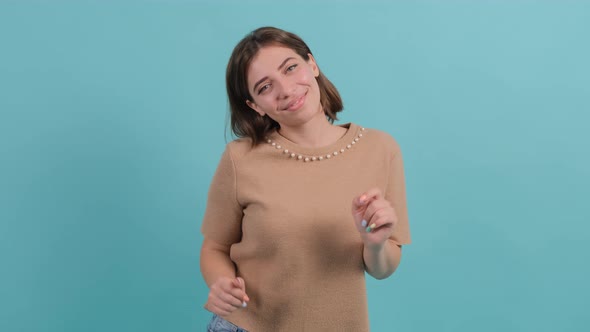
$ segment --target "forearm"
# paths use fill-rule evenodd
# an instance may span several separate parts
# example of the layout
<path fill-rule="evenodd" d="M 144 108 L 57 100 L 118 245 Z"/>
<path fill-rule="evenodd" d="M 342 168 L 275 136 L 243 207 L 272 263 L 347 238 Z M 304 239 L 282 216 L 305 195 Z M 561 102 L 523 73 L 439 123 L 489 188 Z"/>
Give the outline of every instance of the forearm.
<path fill-rule="evenodd" d="M 236 278 L 236 273 L 235 265 L 231 260 L 229 254 L 229 248 L 225 248 L 219 245 L 212 243 L 209 241 L 205 240 L 202 249 L 201 248 L 200 263 L 201 272 L 205 281 L 209 287 L 219 278 L 221 277 Z"/>
<path fill-rule="evenodd" d="M 377 279 L 383 279 L 389 277 L 395 271 L 399 264 L 401 259 L 401 247 L 389 240 L 386 240 L 383 246 L 372 248 L 365 246 L 363 250 L 363 257 L 366 271 L 372 276 Z"/>

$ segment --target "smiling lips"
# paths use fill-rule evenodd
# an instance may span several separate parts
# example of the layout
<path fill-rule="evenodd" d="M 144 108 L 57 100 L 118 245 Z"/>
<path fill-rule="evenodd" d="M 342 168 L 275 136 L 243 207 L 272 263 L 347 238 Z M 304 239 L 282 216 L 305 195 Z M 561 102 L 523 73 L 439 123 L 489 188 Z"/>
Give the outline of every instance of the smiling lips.
<path fill-rule="evenodd" d="M 286 111 L 295 111 L 299 109 L 304 104 L 305 100 L 306 94 L 304 94 L 299 97 L 289 102 L 285 108 L 283 109 Z"/>

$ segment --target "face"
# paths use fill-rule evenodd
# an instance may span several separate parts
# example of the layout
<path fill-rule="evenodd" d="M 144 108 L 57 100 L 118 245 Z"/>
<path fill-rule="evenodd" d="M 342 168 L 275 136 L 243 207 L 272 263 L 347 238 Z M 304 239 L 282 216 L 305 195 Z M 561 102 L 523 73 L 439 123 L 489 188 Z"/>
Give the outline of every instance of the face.
<path fill-rule="evenodd" d="M 319 112 L 323 113 L 320 103 L 320 92 L 316 78 L 319 74 L 319 69 L 310 53 L 308 62 L 290 48 L 278 46 L 268 46 L 261 49 L 252 61 L 248 70 L 248 89 L 253 100 L 247 100 L 248 106 L 262 116 L 267 115 L 282 126 L 291 127 L 300 125 L 315 117 Z"/>

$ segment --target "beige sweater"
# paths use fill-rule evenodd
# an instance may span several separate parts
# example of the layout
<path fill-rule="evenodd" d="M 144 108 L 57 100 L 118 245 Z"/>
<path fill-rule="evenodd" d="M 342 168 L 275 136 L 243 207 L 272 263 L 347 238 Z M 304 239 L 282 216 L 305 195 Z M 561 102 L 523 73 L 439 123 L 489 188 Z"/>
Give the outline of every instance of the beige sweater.
<path fill-rule="evenodd" d="M 410 243 L 402 158 L 399 146 L 392 137 L 381 131 L 370 129 L 365 130 L 354 124 L 342 125 L 348 129 L 345 135 L 332 145 L 322 148 L 303 148 L 276 133 L 269 136 L 276 144 L 264 143 L 252 149 L 249 139 L 238 139 L 227 145 L 211 185 L 202 230 L 205 237 L 231 246 L 230 256 L 237 268 L 237 275 L 245 280 L 247 293 L 251 300 L 247 308 L 237 310 L 225 319 L 252 332 L 264 331 L 369 331 L 369 325 L 361 238 L 353 223 L 351 204 L 354 197 L 373 187 L 379 187 L 395 208 L 399 221 L 390 240 L 399 245 Z M 289 156 L 292 152 L 297 154 L 294 159 Z"/>

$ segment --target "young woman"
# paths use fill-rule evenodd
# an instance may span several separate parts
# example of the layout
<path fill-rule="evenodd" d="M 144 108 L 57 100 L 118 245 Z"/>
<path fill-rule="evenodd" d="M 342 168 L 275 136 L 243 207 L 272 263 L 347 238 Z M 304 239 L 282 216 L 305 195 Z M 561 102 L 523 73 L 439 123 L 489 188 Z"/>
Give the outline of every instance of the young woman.
<path fill-rule="evenodd" d="M 384 279 L 395 271 L 400 261 L 402 245 L 410 243 L 402 159 L 399 146 L 391 136 L 378 130 L 363 128 L 355 124 L 333 125 L 336 114 L 342 110 L 342 102 L 336 89 L 320 70 L 308 46 L 296 35 L 273 27 L 262 27 L 249 34 L 235 47 L 228 64 L 226 78 L 231 114 L 231 126 L 238 139 L 228 144 L 212 181 L 202 228 L 204 239 L 201 255 L 201 271 L 210 291 L 205 308 L 215 314 L 208 331 L 369 331 L 369 326 L 365 282 L 365 271 L 374 278 Z"/>

